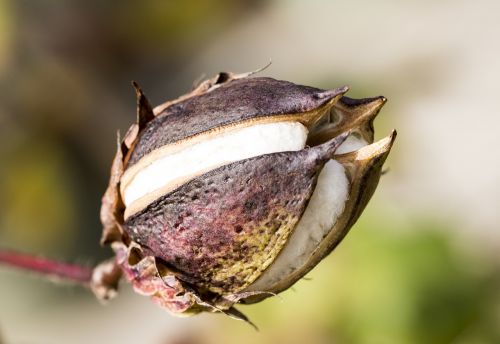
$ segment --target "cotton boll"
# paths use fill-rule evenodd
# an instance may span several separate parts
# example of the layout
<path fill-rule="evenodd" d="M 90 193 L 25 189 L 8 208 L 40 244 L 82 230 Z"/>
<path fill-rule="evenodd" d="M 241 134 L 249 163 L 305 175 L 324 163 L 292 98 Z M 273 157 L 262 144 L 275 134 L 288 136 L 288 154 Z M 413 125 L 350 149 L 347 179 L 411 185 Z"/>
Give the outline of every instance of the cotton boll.
<path fill-rule="evenodd" d="M 394 141 L 395 133 L 380 143 L 362 147 L 373 142 L 373 120 L 385 101 L 383 97 L 356 99 L 344 97 L 347 87 L 324 90 L 269 78 L 248 78 L 249 74 L 222 73 L 203 82 L 191 92 L 162 105 L 155 111 L 137 85 L 137 119 L 118 146 L 112 165 L 109 185 L 102 200 L 101 217 L 103 224 L 102 244 L 110 244 L 117 257 L 113 261 L 138 293 L 151 296 L 154 301 L 175 314 L 193 314 L 201 312 L 222 312 L 240 320 L 249 320 L 233 306 L 238 303 L 254 303 L 287 289 L 299 280 L 333 250 L 344 237 L 361 213 L 375 190 L 383 163 Z M 102 274 L 95 274 L 102 277 L 93 283 L 114 291 L 118 280 L 106 281 Z M 339 116 L 333 119 L 332 111 Z"/>

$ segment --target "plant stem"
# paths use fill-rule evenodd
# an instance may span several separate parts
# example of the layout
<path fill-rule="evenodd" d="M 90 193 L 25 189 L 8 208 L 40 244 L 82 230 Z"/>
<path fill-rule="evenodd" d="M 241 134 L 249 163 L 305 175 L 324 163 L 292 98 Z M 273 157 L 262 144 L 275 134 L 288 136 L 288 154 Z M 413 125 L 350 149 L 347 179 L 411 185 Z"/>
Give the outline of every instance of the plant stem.
<path fill-rule="evenodd" d="M 73 264 L 69 264 L 49 259 L 13 251 L 0 249 L 0 264 L 4 264 L 9 266 L 23 269 L 39 273 L 51 277 L 56 277 L 65 281 L 82 284 L 88 287 L 92 277 L 92 268 L 81 265 Z"/>

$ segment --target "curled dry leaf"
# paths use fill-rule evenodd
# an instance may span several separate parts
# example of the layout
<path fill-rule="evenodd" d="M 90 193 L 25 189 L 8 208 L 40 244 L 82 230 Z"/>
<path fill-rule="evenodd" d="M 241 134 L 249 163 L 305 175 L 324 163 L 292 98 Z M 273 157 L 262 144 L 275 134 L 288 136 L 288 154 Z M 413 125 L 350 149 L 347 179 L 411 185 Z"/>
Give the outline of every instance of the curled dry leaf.
<path fill-rule="evenodd" d="M 137 121 L 118 144 L 117 153 L 112 165 L 110 182 L 102 202 L 103 243 L 111 246 L 117 256 L 113 263 L 120 273 L 106 263 L 95 269 L 93 283 L 97 296 L 110 298 L 122 273 L 138 293 L 149 296 L 158 304 L 176 314 L 193 314 L 203 311 L 224 313 L 236 318 L 249 321 L 233 307 L 237 303 L 254 303 L 285 290 L 301 278 L 334 249 L 359 217 L 376 188 L 383 164 L 395 140 L 395 132 L 374 144 L 373 120 L 386 100 L 382 97 L 355 100 L 344 96 L 347 87 L 324 90 L 247 74 L 221 73 L 214 78 L 204 81 L 190 93 L 153 109 L 140 88 L 134 83 L 137 94 Z"/>

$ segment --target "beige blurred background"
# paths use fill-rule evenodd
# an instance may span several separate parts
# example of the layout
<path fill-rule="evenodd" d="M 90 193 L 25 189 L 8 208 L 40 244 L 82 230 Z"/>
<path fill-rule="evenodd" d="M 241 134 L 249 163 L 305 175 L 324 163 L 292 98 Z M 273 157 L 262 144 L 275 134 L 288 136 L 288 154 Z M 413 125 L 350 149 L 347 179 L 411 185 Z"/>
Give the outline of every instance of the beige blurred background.
<path fill-rule="evenodd" d="M 135 97 L 129 81 L 138 80 L 154 105 L 186 92 L 200 75 L 210 76 L 222 70 L 241 72 L 257 69 L 272 59 L 273 65 L 261 74 L 326 89 L 349 84 L 351 97 L 386 96 L 389 100 L 375 124 L 379 139 L 396 127 L 399 135 L 375 197 L 344 242 L 302 281 L 281 296 L 256 305 L 239 307 L 260 327 L 260 333 L 245 324 L 216 315 L 203 315 L 188 319 L 174 318 L 123 285 L 120 297 L 103 307 L 87 291 L 67 286 L 56 286 L 32 275 L 0 267 L 0 342 L 10 343 L 500 343 L 500 152 L 500 100 L 499 94 L 500 62 L 500 2 L 493 0 L 394 1 L 232 1 L 228 0 L 176 1 L 0 1 L 0 246 L 80 263 L 95 263 L 111 254 L 99 246 L 100 227 L 98 213 L 114 149 L 116 129 L 125 130 L 135 117 Z"/>

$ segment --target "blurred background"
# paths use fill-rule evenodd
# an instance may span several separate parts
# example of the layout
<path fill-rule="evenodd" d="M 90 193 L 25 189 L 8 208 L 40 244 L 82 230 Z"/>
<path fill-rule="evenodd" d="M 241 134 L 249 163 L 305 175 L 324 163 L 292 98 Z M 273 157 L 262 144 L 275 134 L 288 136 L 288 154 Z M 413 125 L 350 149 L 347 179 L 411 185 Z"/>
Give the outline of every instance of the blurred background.
<path fill-rule="evenodd" d="M 10 343 L 500 343 L 500 161 L 499 146 L 500 2 L 493 0 L 393 1 L 254 1 L 207 0 L 195 1 L 56 1 L 0 0 L 0 246 L 90 265 L 112 254 L 109 249 L 100 247 L 99 208 L 115 147 L 116 130 L 123 132 L 135 118 L 135 96 L 129 81 L 137 80 L 154 105 L 183 94 L 203 75 L 208 77 L 220 71 L 243 72 L 259 68 L 272 59 L 273 65 L 260 74 L 323 88 L 351 85 L 350 97 L 386 96 L 389 100 L 375 124 L 379 139 L 395 128 L 400 132 L 377 192 L 361 218 L 341 245 L 302 281 L 280 296 L 256 305 L 239 307 L 261 328 L 259 333 L 246 324 L 217 315 L 202 315 L 187 319 L 174 318 L 123 284 L 120 297 L 102 307 L 89 292 L 75 287 L 57 286 L 34 276 L 0 267 L 0 342 Z"/>

